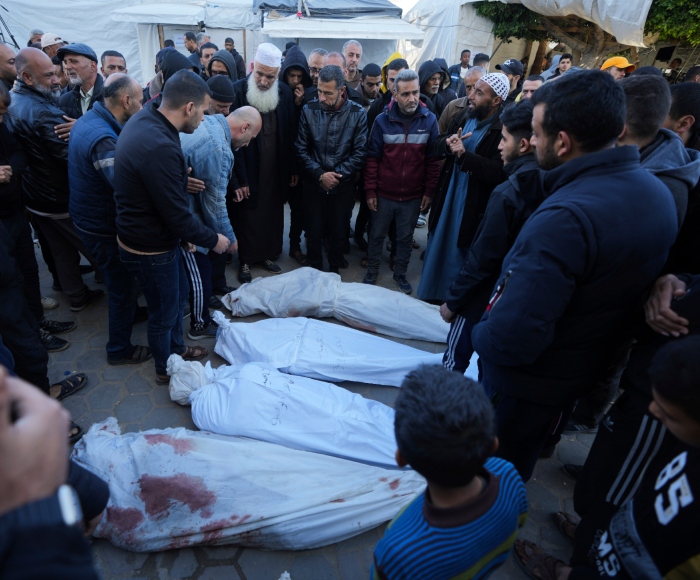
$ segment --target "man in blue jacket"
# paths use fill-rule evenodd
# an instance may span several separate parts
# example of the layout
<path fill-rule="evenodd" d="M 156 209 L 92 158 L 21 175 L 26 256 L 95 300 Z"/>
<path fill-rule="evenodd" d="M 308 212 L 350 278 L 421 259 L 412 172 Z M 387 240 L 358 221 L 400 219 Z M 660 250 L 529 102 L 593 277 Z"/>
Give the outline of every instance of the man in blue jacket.
<path fill-rule="evenodd" d="M 109 339 L 106 347 L 108 364 L 114 365 L 142 363 L 151 358 L 149 347 L 131 344 L 131 334 L 137 307 L 138 287 L 135 279 L 124 266 L 119 257 L 116 223 L 116 204 L 114 200 L 114 156 L 118 137 L 124 124 L 142 108 L 141 102 L 142 92 L 139 84 L 135 79 L 120 73 L 113 73 L 105 82 L 103 90 L 104 103 L 98 102 L 78 120 L 72 130 L 68 150 L 69 182 L 70 186 L 69 213 L 79 236 L 99 265 L 109 292 Z"/>
<path fill-rule="evenodd" d="M 533 140 L 539 165 L 550 171 L 542 178 L 546 198 L 524 226 L 511 250 L 504 260 L 501 276 L 483 318 L 472 331 L 473 346 L 483 362 L 484 386 L 496 408 L 501 457 L 512 461 L 525 480 L 530 478 L 545 439 L 570 412 L 576 398 L 584 394 L 610 362 L 610 356 L 630 336 L 634 319 L 640 313 L 648 290 L 661 271 L 679 229 L 671 192 L 657 179 L 640 167 L 639 153 L 636 147 L 613 147 L 625 124 L 626 112 L 624 91 L 610 76 L 598 71 L 585 71 L 542 86 L 533 96 Z"/>

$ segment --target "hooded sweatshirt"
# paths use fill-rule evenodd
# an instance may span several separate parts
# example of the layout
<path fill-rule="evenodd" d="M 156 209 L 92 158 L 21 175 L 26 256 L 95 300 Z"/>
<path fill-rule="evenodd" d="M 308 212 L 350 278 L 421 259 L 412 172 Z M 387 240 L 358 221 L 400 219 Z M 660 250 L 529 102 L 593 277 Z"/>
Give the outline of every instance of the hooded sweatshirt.
<path fill-rule="evenodd" d="M 654 141 L 640 150 L 640 156 L 641 166 L 661 180 L 672 193 L 677 210 L 679 226 L 683 223 L 688 205 L 688 192 L 695 187 L 700 179 L 700 152 L 690 149 L 686 149 L 680 137 L 675 133 L 667 129 L 662 128 Z"/>
<path fill-rule="evenodd" d="M 235 60 L 231 53 L 224 49 L 222 49 L 214 53 L 207 66 L 210 77 L 211 75 L 212 62 L 218 61 L 224 64 L 229 72 L 230 78 L 232 82 L 238 81 L 237 70 Z"/>
<path fill-rule="evenodd" d="M 193 65 L 189 59 L 179 52 L 173 51 L 164 56 L 160 68 L 160 72 L 156 76 L 161 75 L 162 79 L 162 83 L 159 87 L 157 82 L 152 86 L 144 88 L 144 106 L 149 103 L 159 106 L 162 100 L 162 91 L 168 79 L 180 70 L 191 70 L 197 74 L 200 70 Z"/>
<path fill-rule="evenodd" d="M 387 59 L 382 67 L 381 71 L 381 77 L 382 81 L 381 90 L 384 94 L 388 91 L 387 84 L 387 75 L 388 65 L 394 60 L 403 58 L 402 54 L 398 52 L 393 52 Z"/>
<path fill-rule="evenodd" d="M 562 55 L 557 55 L 553 57 L 552 66 L 548 69 L 541 73 L 541 75 L 546 81 L 552 77 L 556 72 L 558 70 L 558 66 L 561 59 Z"/>
<path fill-rule="evenodd" d="M 313 85 L 313 83 L 309 73 L 307 59 L 303 52 L 299 47 L 295 45 L 288 50 L 281 69 L 279 77 L 280 81 L 286 84 L 288 84 L 285 77 L 285 74 L 288 69 L 294 67 L 302 70 L 302 84 L 306 90 Z"/>
<path fill-rule="evenodd" d="M 434 61 L 442 70 L 445 73 L 441 87 L 438 93 L 444 100 L 444 105 L 446 106 L 453 100 L 457 99 L 457 94 L 451 87 L 452 82 L 447 63 L 443 58 L 435 58 Z"/>
<path fill-rule="evenodd" d="M 428 94 L 423 90 L 424 85 L 430 77 L 439 72 L 443 77 L 445 76 L 449 77 L 436 62 L 430 60 L 423 63 L 420 67 L 418 73 L 421 93 Z M 445 106 L 445 102 L 439 93 L 434 95 L 428 95 L 435 107 L 436 111 L 436 116 L 439 118 L 443 111 Z M 444 83 L 444 77 L 441 84 Z"/>

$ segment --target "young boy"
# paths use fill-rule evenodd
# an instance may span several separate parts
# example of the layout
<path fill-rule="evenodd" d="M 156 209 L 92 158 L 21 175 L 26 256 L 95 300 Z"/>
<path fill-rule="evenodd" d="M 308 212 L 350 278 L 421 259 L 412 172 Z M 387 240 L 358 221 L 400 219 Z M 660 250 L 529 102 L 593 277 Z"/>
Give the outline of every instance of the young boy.
<path fill-rule="evenodd" d="M 440 367 L 424 365 L 407 375 L 396 401 L 395 430 L 398 448 L 395 457 L 400 468 L 409 465 L 427 479 L 427 490 L 401 511 L 388 526 L 384 537 L 374 549 L 373 580 L 414 579 L 486 578 L 507 559 L 519 528 L 526 520 L 527 502 L 524 484 L 512 465 L 504 460 L 491 457 L 498 447 L 493 409 L 480 385 L 463 376 Z"/>
<path fill-rule="evenodd" d="M 544 552 L 531 542 L 520 540 L 516 541 L 516 559 L 535 578 L 546 580 L 585 580 L 602 578 L 629 579 L 687 579 L 700 577 L 700 502 L 696 501 L 700 496 L 700 355 L 700 337 L 695 336 L 673 340 L 656 354 L 649 369 L 649 376 L 653 385 L 653 400 L 648 408 L 672 436 L 666 437 L 655 456 L 650 462 L 633 499 L 621 505 L 591 547 L 587 564 L 570 566 Z"/>

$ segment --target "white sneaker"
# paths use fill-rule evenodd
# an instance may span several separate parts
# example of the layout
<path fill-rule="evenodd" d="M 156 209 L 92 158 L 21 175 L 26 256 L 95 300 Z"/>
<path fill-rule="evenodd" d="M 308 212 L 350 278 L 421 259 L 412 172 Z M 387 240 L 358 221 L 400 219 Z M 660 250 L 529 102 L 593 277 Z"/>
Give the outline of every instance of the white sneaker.
<path fill-rule="evenodd" d="M 422 215 L 419 215 L 416 226 L 418 228 L 422 228 L 426 226 L 427 224 L 427 217 Z"/>
<path fill-rule="evenodd" d="M 50 297 L 41 296 L 41 302 L 43 309 L 47 310 L 51 310 L 57 308 L 58 306 L 58 302 L 54 299 Z"/>

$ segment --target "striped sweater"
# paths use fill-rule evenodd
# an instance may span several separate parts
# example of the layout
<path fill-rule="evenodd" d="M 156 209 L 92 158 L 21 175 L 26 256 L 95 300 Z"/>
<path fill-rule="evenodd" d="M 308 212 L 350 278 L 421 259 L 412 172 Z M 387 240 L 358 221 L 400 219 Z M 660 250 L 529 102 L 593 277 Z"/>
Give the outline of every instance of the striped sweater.
<path fill-rule="evenodd" d="M 403 579 L 440 580 L 457 579 L 462 580 L 486 578 L 507 559 L 516 537 L 518 528 L 525 523 L 527 508 L 526 492 L 522 480 L 510 463 L 498 458 L 491 458 L 486 462 L 484 471 L 480 474 L 487 482 L 479 497 L 464 506 L 450 510 L 433 507 L 426 495 L 427 490 L 400 512 L 388 526 L 384 538 L 375 546 L 373 568 L 371 574 L 372 580 L 394 580 Z"/>

